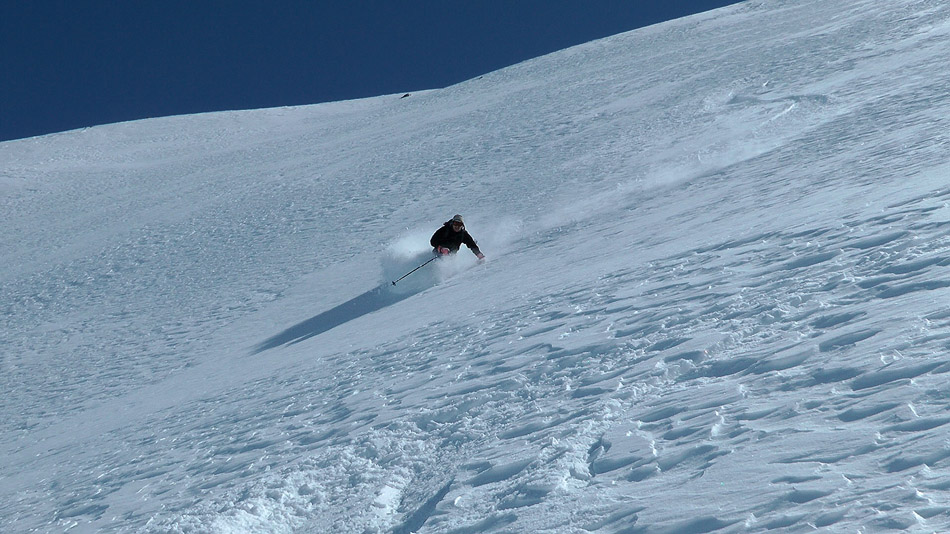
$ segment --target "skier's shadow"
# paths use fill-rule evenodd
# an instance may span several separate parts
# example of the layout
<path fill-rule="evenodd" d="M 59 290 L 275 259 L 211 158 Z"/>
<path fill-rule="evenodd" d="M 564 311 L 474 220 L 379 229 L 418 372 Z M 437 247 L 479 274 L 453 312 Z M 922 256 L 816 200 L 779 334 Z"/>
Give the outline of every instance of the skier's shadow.
<path fill-rule="evenodd" d="M 385 285 L 381 285 L 362 294 L 329 310 L 288 328 L 259 344 L 254 350 L 255 354 L 284 345 L 295 344 L 311 338 L 338 326 L 401 301 L 413 295 L 416 291 L 396 292 Z"/>

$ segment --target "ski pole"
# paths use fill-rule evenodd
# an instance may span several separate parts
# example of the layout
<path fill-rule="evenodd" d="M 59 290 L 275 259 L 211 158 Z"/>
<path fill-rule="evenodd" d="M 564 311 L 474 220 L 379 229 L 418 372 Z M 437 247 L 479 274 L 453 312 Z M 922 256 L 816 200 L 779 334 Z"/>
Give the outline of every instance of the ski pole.
<path fill-rule="evenodd" d="M 439 258 L 437 256 L 432 258 L 415 268 L 410 271 L 401 277 L 394 281 L 392 281 L 392 285 L 394 285 L 414 272 L 420 269 L 429 263 Z"/>

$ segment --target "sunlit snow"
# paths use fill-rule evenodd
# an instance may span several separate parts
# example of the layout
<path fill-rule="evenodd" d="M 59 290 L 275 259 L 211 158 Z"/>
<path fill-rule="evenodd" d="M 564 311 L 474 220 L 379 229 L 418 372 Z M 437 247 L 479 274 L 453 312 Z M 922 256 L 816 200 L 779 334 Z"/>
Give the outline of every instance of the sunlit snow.
<path fill-rule="evenodd" d="M 285 533 L 699 533 L 950 531 L 950 5 L 945 0 L 753 1 L 585 44 L 439 90 L 312 106 L 160 118 L 0 143 L 0 366 L 0 532 Z M 393 286 L 392 281 L 428 258 L 428 236 L 457 212 L 488 258 L 480 264 L 468 250 L 426 266 Z"/>

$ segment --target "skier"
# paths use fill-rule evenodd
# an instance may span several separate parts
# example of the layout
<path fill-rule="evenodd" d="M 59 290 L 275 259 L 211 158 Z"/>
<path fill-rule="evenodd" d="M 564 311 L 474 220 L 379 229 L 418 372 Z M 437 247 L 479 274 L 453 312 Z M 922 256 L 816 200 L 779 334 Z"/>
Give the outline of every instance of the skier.
<path fill-rule="evenodd" d="M 465 228 L 463 219 L 461 215 L 456 214 L 453 218 L 445 222 L 442 227 L 435 232 L 430 239 L 430 244 L 433 248 L 434 254 L 442 256 L 456 253 L 463 243 L 476 255 L 479 260 L 483 260 L 485 256 L 479 249 L 475 241 Z"/>

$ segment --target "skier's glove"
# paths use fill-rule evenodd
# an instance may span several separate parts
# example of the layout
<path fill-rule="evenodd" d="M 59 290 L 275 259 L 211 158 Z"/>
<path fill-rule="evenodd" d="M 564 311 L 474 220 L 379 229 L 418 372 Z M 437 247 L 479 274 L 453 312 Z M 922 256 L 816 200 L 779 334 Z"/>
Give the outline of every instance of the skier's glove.
<path fill-rule="evenodd" d="M 448 248 L 439 246 L 437 250 L 440 255 L 446 255 L 450 254 L 450 250 Z"/>
<path fill-rule="evenodd" d="M 485 255 L 479 252 L 480 253 L 476 253 L 478 260 L 483 260 L 485 259 Z"/>

